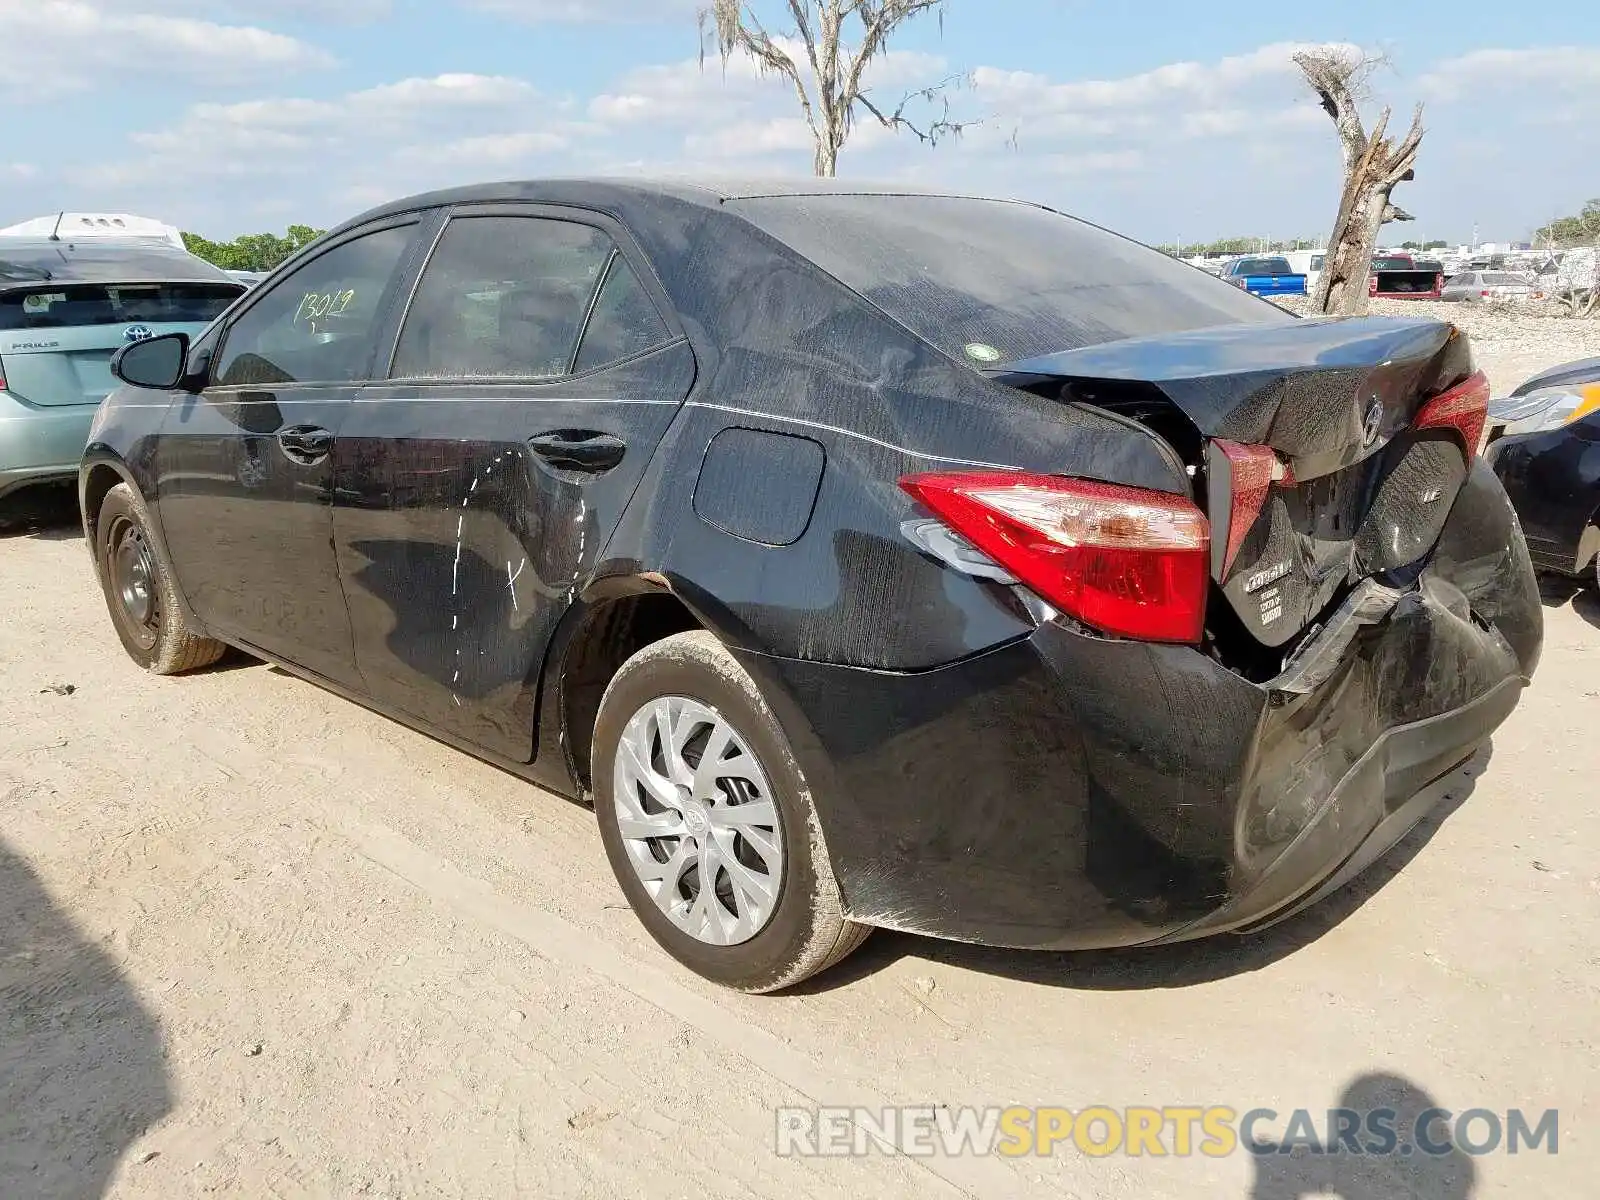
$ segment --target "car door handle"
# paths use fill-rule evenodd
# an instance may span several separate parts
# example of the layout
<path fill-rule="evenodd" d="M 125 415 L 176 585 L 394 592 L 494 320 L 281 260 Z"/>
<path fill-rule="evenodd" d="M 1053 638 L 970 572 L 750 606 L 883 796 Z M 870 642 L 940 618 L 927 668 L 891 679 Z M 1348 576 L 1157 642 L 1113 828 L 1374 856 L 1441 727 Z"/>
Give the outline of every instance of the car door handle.
<path fill-rule="evenodd" d="M 622 440 L 612 435 L 595 431 L 562 430 L 545 433 L 529 439 L 529 445 L 533 452 L 552 466 L 566 470 L 599 473 L 611 470 L 622 462 L 626 453 L 626 445 Z"/>
<path fill-rule="evenodd" d="M 331 431 L 316 426 L 300 425 L 286 428 L 278 433 L 278 441 L 283 454 L 291 461 L 303 466 L 315 466 L 324 461 L 330 453 L 334 442 L 334 436 Z"/>

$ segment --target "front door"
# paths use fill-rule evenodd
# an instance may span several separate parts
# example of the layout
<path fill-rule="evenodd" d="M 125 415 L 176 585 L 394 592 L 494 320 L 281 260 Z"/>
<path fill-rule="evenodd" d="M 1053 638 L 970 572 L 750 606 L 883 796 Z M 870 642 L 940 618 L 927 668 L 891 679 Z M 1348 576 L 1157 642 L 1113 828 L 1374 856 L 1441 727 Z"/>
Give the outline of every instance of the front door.
<path fill-rule="evenodd" d="M 370 374 L 378 336 L 418 227 L 415 220 L 363 232 L 333 245 L 271 285 L 223 331 L 203 392 L 179 399 L 165 417 L 157 454 L 158 501 L 166 545 L 183 592 L 206 629 L 350 686 L 357 683 L 350 629 L 332 545 L 333 448 L 353 396 Z"/>
<path fill-rule="evenodd" d="M 530 760 L 537 681 L 551 634 L 610 535 L 658 442 L 694 382 L 694 357 L 619 246 L 620 232 L 607 224 L 501 207 L 455 212 L 421 275 L 396 347 L 389 379 L 361 390 L 337 441 L 335 535 L 361 672 L 371 694 L 382 703 L 506 758 Z"/>

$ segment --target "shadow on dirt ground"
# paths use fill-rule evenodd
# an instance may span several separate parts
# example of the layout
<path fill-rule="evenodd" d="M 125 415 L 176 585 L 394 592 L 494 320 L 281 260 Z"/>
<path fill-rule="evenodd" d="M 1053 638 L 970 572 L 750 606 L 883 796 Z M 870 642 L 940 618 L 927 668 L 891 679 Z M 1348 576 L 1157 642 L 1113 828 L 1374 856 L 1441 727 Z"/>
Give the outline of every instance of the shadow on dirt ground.
<path fill-rule="evenodd" d="M 173 1100 L 159 1025 L 105 951 L 90 942 L 54 905 L 29 864 L 0 840 L 0 1194 L 8 1200 L 90 1200 L 104 1194 L 119 1161 L 133 1141 L 171 1110 Z"/>
<path fill-rule="evenodd" d="M 1318 1153 L 1288 1130 L 1282 1144 L 1263 1142 L 1253 1151 L 1254 1181 L 1246 1200 L 1301 1200 L 1316 1196 L 1336 1197 L 1340 1200 L 1392 1200 L 1403 1196 L 1419 1200 L 1467 1200 L 1474 1192 L 1478 1173 L 1471 1159 L 1455 1142 L 1444 1119 L 1422 1121 L 1423 1115 L 1442 1106 L 1425 1090 L 1402 1076 L 1372 1071 L 1355 1078 L 1343 1090 L 1335 1106 L 1360 1116 L 1361 1124 L 1355 1140 L 1364 1147 L 1387 1144 L 1387 1137 L 1375 1137 L 1367 1123 L 1372 1114 L 1388 1110 L 1383 1120 L 1397 1140 L 1388 1153 Z M 1327 1149 L 1326 1113 L 1312 1113 L 1319 1148 Z"/>
<path fill-rule="evenodd" d="M 1600 590 L 1596 590 L 1594 578 L 1587 577 L 1579 579 L 1563 576 L 1541 575 L 1539 581 L 1541 599 L 1546 608 L 1560 608 L 1569 605 L 1578 616 L 1593 627 L 1600 628 Z"/>
<path fill-rule="evenodd" d="M 29 487 L 0 499 L 0 541 L 23 537 L 39 540 L 64 540 L 81 539 L 83 535 L 75 484 L 50 484 Z"/>
<path fill-rule="evenodd" d="M 1462 780 L 1400 842 L 1347 885 L 1305 911 L 1266 930 L 1246 935 L 1219 935 L 1169 946 L 1103 951 L 1049 952 L 1006 950 L 948 942 L 879 930 L 854 956 L 794 992 L 831 990 L 871 975 L 902 958 L 921 959 L 1028 983 L 1073 989 L 1110 991 L 1186 988 L 1261 969 L 1310 945 L 1365 905 L 1422 850 L 1453 813 L 1469 799 L 1493 752 L 1487 745 L 1458 772 Z"/>

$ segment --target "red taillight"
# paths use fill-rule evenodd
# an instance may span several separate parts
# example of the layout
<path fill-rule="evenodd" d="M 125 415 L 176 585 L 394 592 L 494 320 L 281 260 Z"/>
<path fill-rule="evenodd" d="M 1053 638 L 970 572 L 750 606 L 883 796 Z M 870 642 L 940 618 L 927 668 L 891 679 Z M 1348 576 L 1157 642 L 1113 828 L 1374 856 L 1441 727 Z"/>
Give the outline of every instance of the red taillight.
<path fill-rule="evenodd" d="M 1483 290 L 1479 292 L 1481 298 L 1490 298 L 1493 293 L 1488 290 Z"/>
<path fill-rule="evenodd" d="M 1376 296 L 1378 289 L 1378 281 L 1375 275 L 1369 277 L 1369 285 L 1368 283 L 1369 296 Z"/>
<path fill-rule="evenodd" d="M 1242 444 L 1218 438 L 1212 443 L 1228 460 L 1231 477 L 1230 485 L 1231 495 L 1227 542 L 1220 577 L 1225 580 L 1245 539 L 1264 508 L 1271 486 L 1281 481 L 1293 486 L 1292 473 L 1278 458 L 1274 450 L 1266 446 Z"/>
<path fill-rule="evenodd" d="M 4 391 L 6 387 L 3 359 L 0 359 L 0 391 Z"/>
<path fill-rule="evenodd" d="M 1038 474 L 983 472 L 918 474 L 901 478 L 900 486 L 943 521 L 1060 611 L 1106 633 L 1151 641 L 1196 643 L 1201 639 L 1209 574 L 1209 525 L 1203 513 L 1185 497 L 1116 485 Z"/>
<path fill-rule="evenodd" d="M 1446 428 L 1456 430 L 1463 438 L 1468 460 L 1476 455 L 1487 418 L 1491 389 L 1484 372 L 1478 371 L 1456 386 L 1428 400 L 1416 416 L 1413 425 L 1417 430 Z"/>

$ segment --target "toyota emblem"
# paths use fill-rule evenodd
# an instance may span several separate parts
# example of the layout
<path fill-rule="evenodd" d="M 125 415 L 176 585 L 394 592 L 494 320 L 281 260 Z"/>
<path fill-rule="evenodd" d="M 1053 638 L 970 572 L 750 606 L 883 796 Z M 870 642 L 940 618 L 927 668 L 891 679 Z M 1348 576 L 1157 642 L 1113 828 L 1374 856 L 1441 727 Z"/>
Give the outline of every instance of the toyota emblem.
<path fill-rule="evenodd" d="M 124 340 L 131 343 L 148 340 L 154 337 L 154 333 L 148 326 L 136 324 L 126 328 L 123 334 Z"/>

